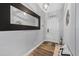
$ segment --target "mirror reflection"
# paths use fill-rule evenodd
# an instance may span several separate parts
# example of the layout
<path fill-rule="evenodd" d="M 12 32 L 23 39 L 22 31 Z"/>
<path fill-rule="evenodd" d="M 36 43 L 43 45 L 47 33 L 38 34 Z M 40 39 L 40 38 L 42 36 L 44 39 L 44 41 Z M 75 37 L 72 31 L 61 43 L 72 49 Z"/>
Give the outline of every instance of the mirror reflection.
<path fill-rule="evenodd" d="M 13 6 L 10 6 L 11 10 L 10 8 L 11 17 L 10 22 L 12 24 L 22 25 L 33 26 L 38 27 L 38 19 L 37 18 L 30 15 L 25 12 L 24 12 L 17 8 Z"/>

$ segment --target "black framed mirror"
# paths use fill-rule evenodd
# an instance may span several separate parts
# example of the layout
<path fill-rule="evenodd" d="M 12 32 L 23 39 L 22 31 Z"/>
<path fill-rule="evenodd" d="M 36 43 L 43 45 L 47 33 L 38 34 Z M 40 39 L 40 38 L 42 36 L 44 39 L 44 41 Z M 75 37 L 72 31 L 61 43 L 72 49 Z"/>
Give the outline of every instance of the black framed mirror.
<path fill-rule="evenodd" d="M 36 13 L 32 11 L 28 8 L 22 4 L 20 3 L 0 3 L 0 31 L 13 30 L 39 30 L 40 28 L 40 16 L 36 14 Z"/>

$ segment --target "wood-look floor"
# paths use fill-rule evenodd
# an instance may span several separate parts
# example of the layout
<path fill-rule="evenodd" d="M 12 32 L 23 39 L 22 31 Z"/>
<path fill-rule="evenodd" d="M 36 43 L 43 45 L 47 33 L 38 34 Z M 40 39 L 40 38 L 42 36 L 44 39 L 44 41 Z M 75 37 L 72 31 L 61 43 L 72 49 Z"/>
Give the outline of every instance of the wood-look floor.
<path fill-rule="evenodd" d="M 47 41 L 43 42 L 42 44 L 29 54 L 29 56 L 53 56 L 55 48 L 55 43 Z"/>

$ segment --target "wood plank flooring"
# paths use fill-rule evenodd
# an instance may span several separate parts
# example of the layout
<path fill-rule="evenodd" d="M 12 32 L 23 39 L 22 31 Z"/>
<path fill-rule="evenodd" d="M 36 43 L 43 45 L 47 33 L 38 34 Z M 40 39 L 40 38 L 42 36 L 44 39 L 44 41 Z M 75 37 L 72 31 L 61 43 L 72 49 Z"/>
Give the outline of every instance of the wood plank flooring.
<path fill-rule="evenodd" d="M 57 43 L 46 41 L 42 43 L 42 44 L 29 54 L 29 56 L 53 56 L 55 48 L 55 44 Z"/>

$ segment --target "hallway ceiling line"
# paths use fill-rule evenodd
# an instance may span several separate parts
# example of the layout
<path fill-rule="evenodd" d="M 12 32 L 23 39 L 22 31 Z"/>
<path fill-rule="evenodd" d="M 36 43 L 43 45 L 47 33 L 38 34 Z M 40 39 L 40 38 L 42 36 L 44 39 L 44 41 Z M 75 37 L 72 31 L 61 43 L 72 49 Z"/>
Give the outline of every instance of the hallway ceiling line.
<path fill-rule="evenodd" d="M 46 13 L 57 11 L 63 8 L 64 4 L 62 3 L 38 3 L 38 6 Z M 46 9 L 45 10 L 45 8 L 46 8 Z"/>

